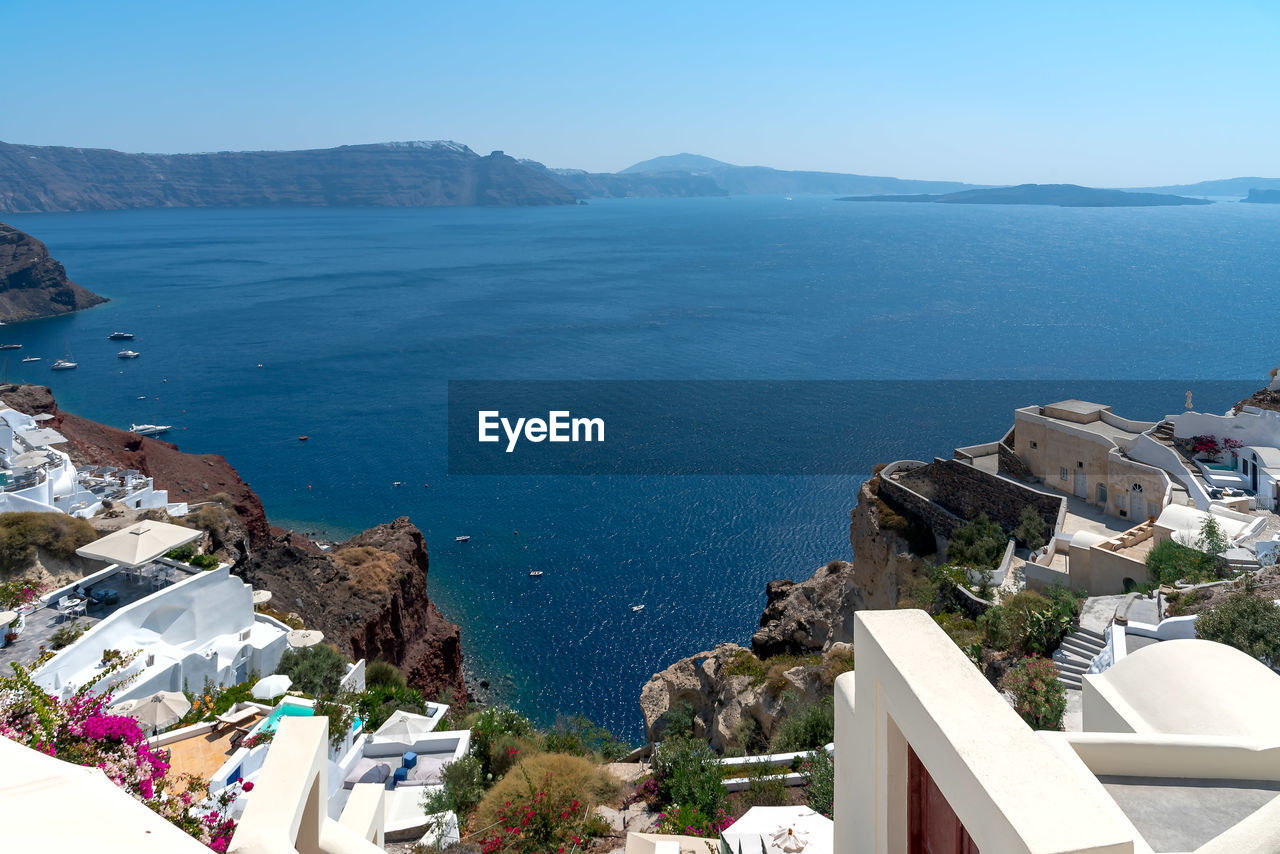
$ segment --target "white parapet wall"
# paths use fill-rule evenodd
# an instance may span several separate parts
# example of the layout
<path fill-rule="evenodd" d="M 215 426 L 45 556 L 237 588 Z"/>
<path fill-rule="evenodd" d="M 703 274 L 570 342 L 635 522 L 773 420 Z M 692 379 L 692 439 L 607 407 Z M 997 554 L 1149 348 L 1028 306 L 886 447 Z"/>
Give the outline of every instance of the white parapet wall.
<path fill-rule="evenodd" d="M 889 854 L 907 850 L 909 755 L 914 753 L 978 850 L 996 852 L 1130 854 L 1136 850 L 1132 826 L 1093 776 L 1064 760 L 1032 731 L 924 611 L 903 611 L 860 611 L 855 617 L 856 671 L 837 677 L 835 702 L 836 752 L 835 850 L 846 854 Z M 1089 816 L 1087 821 L 1062 820 L 1064 816 Z"/>

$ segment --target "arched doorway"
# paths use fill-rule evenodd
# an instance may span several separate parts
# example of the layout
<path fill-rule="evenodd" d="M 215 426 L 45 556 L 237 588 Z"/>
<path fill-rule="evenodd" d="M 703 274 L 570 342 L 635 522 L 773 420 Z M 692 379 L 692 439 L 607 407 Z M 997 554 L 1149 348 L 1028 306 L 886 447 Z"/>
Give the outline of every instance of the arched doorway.
<path fill-rule="evenodd" d="M 1134 483 L 1131 487 L 1129 495 L 1129 518 L 1134 521 L 1144 521 L 1147 515 L 1145 497 L 1143 493 L 1142 485 L 1138 483 Z"/>

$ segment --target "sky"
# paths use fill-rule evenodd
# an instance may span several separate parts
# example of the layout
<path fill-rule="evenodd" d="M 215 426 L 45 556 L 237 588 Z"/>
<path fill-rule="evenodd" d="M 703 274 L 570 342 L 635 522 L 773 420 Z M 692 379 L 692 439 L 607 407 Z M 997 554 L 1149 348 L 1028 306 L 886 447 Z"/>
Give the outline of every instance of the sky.
<path fill-rule="evenodd" d="M 7 85 L 0 97 L 0 141 L 155 152 L 314 148 L 390 140 L 453 139 L 483 154 L 495 149 L 555 166 L 611 172 L 654 156 L 688 151 L 739 164 L 996 184 L 1069 182 L 1100 186 L 1151 186 L 1237 176 L 1280 176 L 1280 5 L 1272 2 L 896 2 L 566 2 L 349 2 L 274 0 L 211 3 L 0 0 Z"/>

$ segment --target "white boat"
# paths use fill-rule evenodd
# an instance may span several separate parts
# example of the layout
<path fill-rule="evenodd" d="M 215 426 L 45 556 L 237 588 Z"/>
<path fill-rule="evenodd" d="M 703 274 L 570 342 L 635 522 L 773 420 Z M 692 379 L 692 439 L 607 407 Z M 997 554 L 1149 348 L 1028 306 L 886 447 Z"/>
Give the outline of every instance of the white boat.
<path fill-rule="evenodd" d="M 29 356 L 25 357 L 21 360 L 24 364 L 25 363 L 40 361 L 42 360 L 42 357 L 34 356 Z"/>
<path fill-rule="evenodd" d="M 128 349 L 118 351 L 117 357 L 121 359 L 133 359 L 139 357 L 141 353 Z"/>
<path fill-rule="evenodd" d="M 108 336 L 108 340 L 131 340 L 135 337 L 133 333 L 116 331 Z"/>
<path fill-rule="evenodd" d="M 631 610 L 633 613 L 643 611 L 645 607 L 644 603 L 631 606 Z"/>
<path fill-rule="evenodd" d="M 459 536 L 455 537 L 455 543 L 464 543 L 470 540 L 470 535 L 465 535 L 463 536 Z"/>
<path fill-rule="evenodd" d="M 75 362 L 69 359 L 57 359 L 51 366 L 51 370 L 69 370 L 78 368 L 78 363 Z"/>
<path fill-rule="evenodd" d="M 21 349 L 23 345 L 14 343 L 9 343 L 7 344 L 0 344 L 0 350 L 10 350 Z"/>
<path fill-rule="evenodd" d="M 168 431 L 171 429 L 171 425 L 135 424 L 130 427 L 129 432 L 142 436 L 152 436 L 159 435 Z"/>
<path fill-rule="evenodd" d="M 527 573 L 531 577 L 540 577 L 544 575 L 543 571 L 539 570 L 534 570 Z"/>

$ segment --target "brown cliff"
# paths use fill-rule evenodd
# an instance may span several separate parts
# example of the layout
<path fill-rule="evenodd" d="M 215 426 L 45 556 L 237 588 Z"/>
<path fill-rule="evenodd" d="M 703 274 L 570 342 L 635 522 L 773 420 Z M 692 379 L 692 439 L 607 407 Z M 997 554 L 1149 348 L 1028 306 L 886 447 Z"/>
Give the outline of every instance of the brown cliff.
<path fill-rule="evenodd" d="M 102 303 L 106 300 L 69 280 L 62 264 L 51 258 L 45 245 L 39 240 L 13 227 L 0 223 L 0 321 L 9 322 L 66 314 Z"/>
<path fill-rule="evenodd" d="M 308 627 L 318 629 L 351 659 L 384 659 L 402 668 L 410 684 L 432 699 L 450 688 L 455 702 L 465 701 L 468 692 L 462 674 L 461 630 L 444 618 L 429 599 L 427 591 L 428 559 L 422 534 L 406 516 L 368 530 L 339 545 L 326 555 L 293 543 L 291 535 L 279 538 L 266 548 L 255 550 L 236 571 L 255 587 L 273 592 L 273 608 L 299 613 Z"/>

